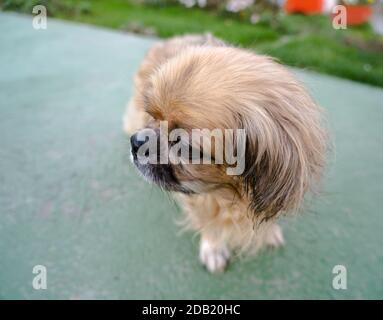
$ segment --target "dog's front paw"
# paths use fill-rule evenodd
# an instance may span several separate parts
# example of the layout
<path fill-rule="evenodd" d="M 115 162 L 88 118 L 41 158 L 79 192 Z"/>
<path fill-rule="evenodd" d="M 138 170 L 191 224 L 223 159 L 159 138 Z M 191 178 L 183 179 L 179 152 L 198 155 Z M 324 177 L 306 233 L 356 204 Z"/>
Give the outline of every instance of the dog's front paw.
<path fill-rule="evenodd" d="M 230 257 L 230 253 L 229 249 L 225 246 L 220 246 L 214 245 L 209 241 L 205 239 L 201 239 L 199 256 L 200 260 L 207 270 L 213 273 L 220 272 L 224 271 L 229 261 Z"/>
<path fill-rule="evenodd" d="M 282 230 L 280 226 L 277 224 L 272 224 L 267 231 L 265 238 L 265 241 L 266 245 L 276 248 L 283 246 L 285 243 Z"/>

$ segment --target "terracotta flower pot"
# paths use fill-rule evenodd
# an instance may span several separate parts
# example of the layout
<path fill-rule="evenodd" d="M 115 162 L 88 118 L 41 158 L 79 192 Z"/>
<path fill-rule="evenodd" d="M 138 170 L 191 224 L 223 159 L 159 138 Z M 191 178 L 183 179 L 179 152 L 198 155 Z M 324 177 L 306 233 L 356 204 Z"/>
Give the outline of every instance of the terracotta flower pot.
<path fill-rule="evenodd" d="M 347 15 L 347 25 L 358 25 L 364 23 L 368 21 L 372 13 L 372 8 L 368 5 L 348 5 L 344 7 L 346 7 Z"/>
<path fill-rule="evenodd" d="M 285 10 L 287 13 L 300 12 L 306 14 L 312 14 L 321 13 L 323 9 L 323 0 L 287 0 L 285 3 Z"/>

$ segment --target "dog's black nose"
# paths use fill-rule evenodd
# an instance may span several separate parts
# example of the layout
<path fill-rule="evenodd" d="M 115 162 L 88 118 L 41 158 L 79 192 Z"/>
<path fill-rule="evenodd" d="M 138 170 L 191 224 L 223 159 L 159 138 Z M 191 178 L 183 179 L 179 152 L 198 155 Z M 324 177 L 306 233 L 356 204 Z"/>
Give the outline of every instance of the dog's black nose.
<path fill-rule="evenodd" d="M 157 131 L 149 128 L 145 128 L 132 135 L 130 139 L 131 144 L 131 148 L 133 156 L 136 156 L 140 147 L 147 142 L 152 141 L 156 142 L 157 140 Z M 149 152 L 147 151 L 144 153 L 146 154 Z"/>
<path fill-rule="evenodd" d="M 137 153 L 139 148 L 145 143 L 145 139 L 139 139 L 138 133 L 133 134 L 130 139 L 131 145 L 131 149 L 133 154 L 135 154 Z"/>

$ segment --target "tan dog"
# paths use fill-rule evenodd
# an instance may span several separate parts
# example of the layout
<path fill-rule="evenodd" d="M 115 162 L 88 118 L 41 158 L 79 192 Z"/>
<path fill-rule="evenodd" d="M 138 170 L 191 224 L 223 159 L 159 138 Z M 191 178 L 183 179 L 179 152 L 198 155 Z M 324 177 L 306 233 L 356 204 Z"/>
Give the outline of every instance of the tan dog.
<path fill-rule="evenodd" d="M 157 44 L 148 53 L 135 78 L 135 91 L 124 119 L 124 130 L 131 135 L 132 150 L 134 162 L 139 170 L 147 179 L 176 194 L 186 213 L 188 225 L 201 233 L 200 259 L 210 272 L 225 270 L 231 250 L 258 249 L 264 245 L 279 246 L 284 243 L 281 229 L 274 221 L 283 214 L 297 211 L 305 193 L 318 183 L 325 158 L 326 135 L 321 125 L 321 111 L 303 87 L 287 69 L 270 58 L 242 49 L 232 47 L 209 35 L 191 35 L 171 39 Z M 153 129 L 158 138 L 164 134 L 158 131 L 160 121 L 166 121 L 170 130 L 181 128 L 188 132 L 194 129 L 245 129 L 246 135 L 243 172 L 238 175 L 227 175 L 228 163 L 196 164 L 187 163 L 173 164 L 140 164 L 137 157 L 138 149 L 145 141 L 138 139 L 136 134 L 149 128 Z M 225 150 L 222 135 L 209 145 L 214 156 Z M 201 148 L 201 144 L 187 142 L 194 148 Z M 222 146 L 215 150 L 214 145 Z M 160 146 L 158 153 L 163 152 Z"/>

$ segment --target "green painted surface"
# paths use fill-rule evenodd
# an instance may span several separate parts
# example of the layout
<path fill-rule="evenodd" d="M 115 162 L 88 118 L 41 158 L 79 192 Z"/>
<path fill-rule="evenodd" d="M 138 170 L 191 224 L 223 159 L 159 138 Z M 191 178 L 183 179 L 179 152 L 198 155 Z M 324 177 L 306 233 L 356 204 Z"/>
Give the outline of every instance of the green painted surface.
<path fill-rule="evenodd" d="M 310 87 L 314 96 L 327 110 L 330 129 L 335 145 L 326 177 L 323 196 L 312 202 L 311 210 L 300 216 L 283 222 L 287 244 L 282 250 L 263 252 L 255 258 L 234 261 L 224 275 L 211 275 L 204 271 L 197 259 L 198 238 L 191 233 L 181 233 L 174 222 L 182 215 L 167 196 L 139 179 L 128 159 L 128 141 L 121 131 L 121 119 L 125 105 L 131 93 L 131 78 L 146 50 L 154 41 L 90 27 L 49 20 L 47 30 L 33 30 L 30 17 L 0 13 L 0 217 L 0 298 L 54 298 L 70 299 L 83 298 L 191 298 L 231 298 L 246 299 L 269 298 L 383 298 L 383 215 L 380 203 L 383 193 L 383 90 L 333 78 L 299 71 L 299 75 Z M 348 290 L 335 291 L 332 287 L 332 268 L 338 264 L 346 265 L 348 272 Z M 48 268 L 48 289 L 37 291 L 32 288 L 32 268 L 39 263 Z"/>

